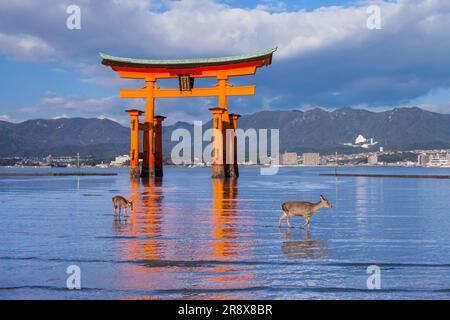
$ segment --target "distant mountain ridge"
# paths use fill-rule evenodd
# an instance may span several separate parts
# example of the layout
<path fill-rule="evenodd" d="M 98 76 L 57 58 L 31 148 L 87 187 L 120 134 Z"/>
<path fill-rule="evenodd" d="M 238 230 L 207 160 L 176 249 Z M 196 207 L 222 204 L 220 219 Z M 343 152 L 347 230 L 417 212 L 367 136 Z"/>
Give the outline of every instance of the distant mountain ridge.
<path fill-rule="evenodd" d="M 44 156 L 51 154 L 56 156 L 65 155 L 74 155 L 78 152 L 83 155 L 91 155 L 97 158 L 109 158 L 119 154 L 123 154 L 127 150 L 129 141 L 129 129 L 128 129 L 113 121 L 105 119 L 65 118 L 57 119 L 43 119 L 29 120 L 16 124 L 3 121 L 0 121 L 0 156 L 4 157 L 9 156 Z"/>
<path fill-rule="evenodd" d="M 319 108 L 306 111 L 261 111 L 253 114 L 243 115 L 238 122 L 238 126 L 243 129 L 280 129 L 280 151 L 295 151 L 300 152 L 315 151 L 323 153 L 344 152 L 354 152 L 362 150 L 342 145 L 347 142 L 353 142 L 359 133 L 368 138 L 373 138 L 380 143 L 376 147 L 383 146 L 391 150 L 402 150 L 424 148 L 450 148 L 450 115 L 431 112 L 413 106 L 413 108 L 401 108 L 380 112 L 373 112 L 365 110 L 346 108 L 328 111 Z M 128 154 L 129 129 L 113 121 L 106 119 L 60 118 L 50 120 L 42 119 L 30 120 L 19 123 L 0 121 L 0 157 L 19 156 L 73 155 L 79 152 L 83 155 L 91 155 L 99 159 L 108 159 L 120 154 Z M 177 142 L 170 141 L 172 132 L 177 129 L 182 128 L 193 131 L 192 125 L 184 122 L 179 122 L 163 128 L 164 151 L 167 156 L 172 148 Z M 205 129 L 211 127 L 211 121 L 204 125 Z"/>

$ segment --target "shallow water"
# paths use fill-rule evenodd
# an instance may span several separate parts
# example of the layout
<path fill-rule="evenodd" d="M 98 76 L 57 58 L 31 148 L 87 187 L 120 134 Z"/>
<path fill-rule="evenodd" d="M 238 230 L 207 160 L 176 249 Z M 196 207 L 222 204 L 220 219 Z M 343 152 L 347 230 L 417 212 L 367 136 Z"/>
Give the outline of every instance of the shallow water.
<path fill-rule="evenodd" d="M 276 176 L 260 176 L 258 168 L 242 168 L 238 183 L 211 181 L 210 169 L 192 168 L 166 168 L 163 180 L 145 184 L 130 183 L 126 169 L 117 169 L 118 177 L 0 177 L 0 299 L 132 299 L 203 299 L 450 299 L 450 180 L 335 177 L 320 177 L 319 172 L 334 172 L 334 168 L 283 168 Z M 310 232 L 300 229 L 301 219 L 292 219 L 295 228 L 288 230 L 284 224 L 280 230 L 277 225 L 281 202 L 295 200 L 317 201 L 321 193 L 335 206 L 331 209 L 323 209 L 313 217 Z M 401 173 L 409 174 L 450 174 L 449 169 L 393 168 L 339 168 L 339 172 Z M 136 204 L 129 217 L 120 221 L 113 220 L 111 197 L 118 194 L 132 198 Z M 67 290 L 66 285 L 66 267 L 77 264 L 81 270 L 81 290 Z M 368 265 L 378 265 L 381 270 L 381 290 L 369 290 L 366 286 Z M 1 169 L 10 173 L 18 169 Z M 39 172 L 51 169 L 32 169 Z"/>

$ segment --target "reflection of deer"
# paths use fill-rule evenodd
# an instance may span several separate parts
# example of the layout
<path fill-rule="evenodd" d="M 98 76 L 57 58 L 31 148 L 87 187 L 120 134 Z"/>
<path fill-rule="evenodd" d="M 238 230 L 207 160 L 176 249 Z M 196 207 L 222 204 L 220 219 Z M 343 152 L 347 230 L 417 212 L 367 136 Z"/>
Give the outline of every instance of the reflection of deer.
<path fill-rule="evenodd" d="M 282 204 L 282 208 L 283 212 L 279 218 L 279 227 L 281 227 L 282 221 L 285 218 L 288 225 L 288 227 L 292 227 L 290 223 L 290 217 L 295 216 L 304 216 L 306 223 L 302 226 L 306 226 L 309 228 L 310 224 L 310 220 L 312 215 L 323 207 L 332 208 L 332 206 L 327 199 L 320 195 L 320 200 L 318 203 L 302 202 L 287 202 Z"/>
<path fill-rule="evenodd" d="M 114 210 L 114 215 L 115 217 L 117 213 L 117 209 L 119 209 L 119 214 L 118 216 L 120 220 L 120 217 L 122 209 L 124 210 L 125 214 L 125 216 L 128 216 L 128 208 L 131 208 L 131 210 L 133 206 L 133 202 L 128 200 L 125 198 L 121 196 L 114 196 L 112 199 L 113 205 L 114 207 L 113 212 Z"/>
<path fill-rule="evenodd" d="M 330 254 L 326 245 L 320 241 L 312 240 L 311 235 L 309 230 L 305 232 L 303 239 L 294 241 L 291 236 L 290 230 L 289 228 L 285 234 L 284 234 L 286 241 L 283 241 L 282 246 L 282 251 L 288 258 L 301 259 L 313 259 L 322 258 Z"/>

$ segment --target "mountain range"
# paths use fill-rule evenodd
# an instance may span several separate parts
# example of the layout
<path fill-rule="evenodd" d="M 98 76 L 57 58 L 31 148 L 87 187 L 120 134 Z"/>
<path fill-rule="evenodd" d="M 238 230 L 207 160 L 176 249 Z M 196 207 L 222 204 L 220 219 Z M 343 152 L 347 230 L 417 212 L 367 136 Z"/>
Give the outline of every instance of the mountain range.
<path fill-rule="evenodd" d="M 415 107 L 410 108 L 399 108 L 381 112 L 374 112 L 358 109 L 345 108 L 329 111 L 318 108 L 305 111 L 263 111 L 242 116 L 238 122 L 238 127 L 246 130 L 250 128 L 259 129 L 280 129 L 280 152 L 289 151 L 304 152 L 315 151 L 323 153 L 346 152 L 358 152 L 363 149 L 345 146 L 344 143 L 353 142 L 359 134 L 379 142 L 375 148 L 382 146 L 389 150 L 401 150 L 443 148 L 450 148 L 450 114 L 442 114 L 428 111 Z M 15 123 L 0 121 L 0 157 L 19 156 L 74 155 L 78 152 L 82 155 L 91 155 L 97 159 L 109 159 L 117 155 L 128 153 L 129 129 L 113 121 L 106 119 L 60 118 L 58 119 L 38 119 Z M 173 145 L 179 143 L 170 141 L 173 130 L 184 128 L 192 132 L 194 126 L 185 122 L 178 122 L 163 128 L 164 154 L 168 155 Z M 209 122 L 204 124 L 205 129 L 213 125 Z"/>
<path fill-rule="evenodd" d="M 29 120 L 19 123 L 11 123 L 0 120 L 0 157 L 17 156 L 31 157 L 36 156 L 41 157 L 51 154 L 55 156 L 68 155 L 76 155 L 78 151 L 82 155 L 91 155 L 99 159 L 110 158 L 116 155 L 121 154 L 128 153 L 129 135 L 129 129 L 111 120 L 105 119 L 63 118 L 57 119 L 43 119 Z"/>

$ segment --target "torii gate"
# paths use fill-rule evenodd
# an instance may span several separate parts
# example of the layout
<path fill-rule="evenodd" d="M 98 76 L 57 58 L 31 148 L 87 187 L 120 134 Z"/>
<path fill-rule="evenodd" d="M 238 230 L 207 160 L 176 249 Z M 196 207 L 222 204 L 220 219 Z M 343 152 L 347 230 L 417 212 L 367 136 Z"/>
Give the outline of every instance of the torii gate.
<path fill-rule="evenodd" d="M 144 123 L 139 123 L 139 118 L 144 112 L 137 110 L 126 110 L 131 117 L 130 170 L 131 178 L 163 176 L 162 137 L 162 123 L 165 117 L 154 115 L 155 98 L 208 97 L 218 97 L 218 107 L 209 109 L 213 117 L 214 132 L 212 174 L 212 178 L 237 178 L 239 174 L 237 163 L 237 149 L 235 136 L 230 139 L 229 150 L 223 150 L 223 138 L 226 133 L 237 129 L 237 121 L 240 115 L 228 113 L 227 96 L 255 95 L 255 85 L 234 87 L 227 82 L 231 76 L 255 75 L 257 68 L 270 65 L 275 48 L 255 54 L 216 58 L 160 60 L 117 57 L 101 53 L 102 64 L 109 66 L 122 78 L 143 79 L 147 84 L 141 89 L 120 89 L 120 98 L 146 98 L 145 118 Z M 162 89 L 155 85 L 157 79 L 169 79 L 178 77 L 179 83 L 179 88 L 173 89 Z M 194 79 L 212 77 L 217 79 L 218 83 L 210 88 L 194 88 Z M 139 130 L 143 131 L 143 141 L 142 154 L 139 153 Z M 143 159 L 141 172 L 139 172 L 139 158 Z"/>

